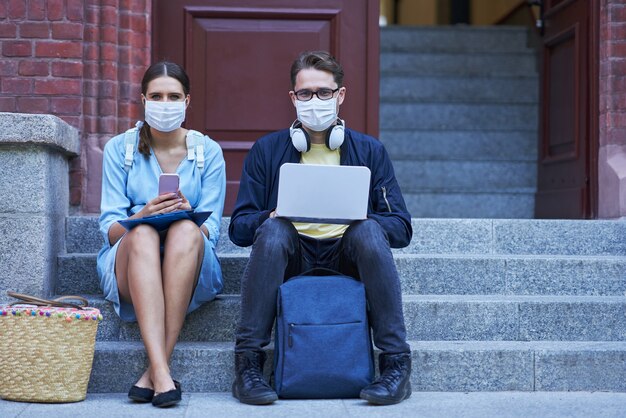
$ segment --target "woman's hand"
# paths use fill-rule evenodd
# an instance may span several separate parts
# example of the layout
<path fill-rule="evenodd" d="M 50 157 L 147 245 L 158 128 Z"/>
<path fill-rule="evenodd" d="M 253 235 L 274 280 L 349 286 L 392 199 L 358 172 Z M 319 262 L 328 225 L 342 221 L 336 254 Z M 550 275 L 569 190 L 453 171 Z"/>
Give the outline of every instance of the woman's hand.
<path fill-rule="evenodd" d="M 130 218 L 141 218 L 153 215 L 168 213 L 182 209 L 183 203 L 186 199 L 182 198 L 176 193 L 169 193 L 158 196 L 147 203 L 136 215 Z"/>
<path fill-rule="evenodd" d="M 187 200 L 179 190 L 179 193 L 169 193 L 158 196 L 150 201 L 138 212 L 127 219 L 138 219 L 153 215 L 169 213 L 179 210 L 188 210 L 192 208 Z M 116 221 L 109 229 L 108 233 L 110 245 L 114 245 L 126 232 L 125 228 Z M 206 233 L 208 237 L 208 229 Z"/>
<path fill-rule="evenodd" d="M 182 199 L 180 208 L 178 209 L 185 210 L 191 210 L 192 208 L 189 202 L 183 194 L 179 189 L 178 193 L 181 199 Z"/>

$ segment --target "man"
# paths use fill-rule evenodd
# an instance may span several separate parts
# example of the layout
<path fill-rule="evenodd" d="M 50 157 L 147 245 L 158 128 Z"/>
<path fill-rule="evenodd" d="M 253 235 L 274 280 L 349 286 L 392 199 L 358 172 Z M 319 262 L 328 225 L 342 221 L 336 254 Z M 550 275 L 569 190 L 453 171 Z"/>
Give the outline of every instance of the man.
<path fill-rule="evenodd" d="M 326 51 L 302 53 L 291 67 L 292 90 L 289 94 L 296 109 L 297 119 L 291 128 L 270 134 L 258 140 L 249 152 L 244 164 L 237 201 L 230 223 L 229 235 L 232 242 L 240 246 L 253 246 L 241 284 L 241 316 L 236 335 L 235 358 L 236 378 L 233 384 L 233 396 L 247 404 L 269 404 L 278 398 L 263 377 L 264 347 L 269 344 L 276 313 L 277 290 L 284 280 L 314 267 L 328 267 L 361 280 L 365 287 L 369 305 L 374 344 L 382 351 L 379 358 L 380 377 L 363 389 L 360 397 L 374 404 L 396 404 L 410 396 L 411 353 L 406 340 L 399 279 L 390 248 L 400 248 L 408 245 L 412 235 L 411 222 L 389 158 L 382 144 L 373 138 L 346 128 L 338 116 L 338 109 L 345 99 L 346 89 L 343 85 L 343 71 L 339 63 Z M 300 163 L 366 166 L 372 171 L 367 219 L 344 225 L 294 223 L 276 216 L 278 177 L 281 164 Z"/>

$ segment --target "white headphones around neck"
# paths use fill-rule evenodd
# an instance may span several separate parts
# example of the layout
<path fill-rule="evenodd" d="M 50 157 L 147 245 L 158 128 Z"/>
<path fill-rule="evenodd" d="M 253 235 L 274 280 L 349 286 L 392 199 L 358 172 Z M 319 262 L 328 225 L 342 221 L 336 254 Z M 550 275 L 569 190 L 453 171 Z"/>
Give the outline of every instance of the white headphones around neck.
<path fill-rule="evenodd" d="M 310 137 L 309 136 L 305 129 L 303 129 L 302 124 L 299 120 L 295 120 L 290 128 L 290 135 L 293 146 L 300 152 L 308 152 L 311 147 Z M 325 143 L 330 150 L 338 149 L 343 143 L 345 135 L 345 121 L 337 118 L 337 124 L 331 127 L 326 130 Z"/>

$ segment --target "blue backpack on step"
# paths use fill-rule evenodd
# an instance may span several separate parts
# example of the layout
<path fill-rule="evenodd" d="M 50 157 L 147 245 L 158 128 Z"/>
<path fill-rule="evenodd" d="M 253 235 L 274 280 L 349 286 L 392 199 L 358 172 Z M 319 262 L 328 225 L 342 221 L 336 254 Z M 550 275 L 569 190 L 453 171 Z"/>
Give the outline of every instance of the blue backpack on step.
<path fill-rule="evenodd" d="M 356 398 L 364 387 L 371 383 L 374 376 L 373 352 L 367 316 L 367 304 L 363 283 L 329 269 L 314 269 L 290 279 L 279 287 L 277 302 L 277 317 L 275 335 L 274 379 L 276 392 L 280 397 L 306 399 Z M 312 276 L 311 273 L 322 273 L 326 276 Z"/>

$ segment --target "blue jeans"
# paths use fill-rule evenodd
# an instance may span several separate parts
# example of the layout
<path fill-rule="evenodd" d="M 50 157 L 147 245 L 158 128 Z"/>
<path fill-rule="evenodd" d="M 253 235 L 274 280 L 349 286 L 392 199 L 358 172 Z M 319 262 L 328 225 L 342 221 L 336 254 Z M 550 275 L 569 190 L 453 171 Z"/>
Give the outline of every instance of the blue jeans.
<path fill-rule="evenodd" d="M 314 267 L 327 267 L 358 279 L 364 284 L 370 309 L 369 319 L 373 332 L 374 344 L 386 354 L 406 353 L 410 351 L 406 338 L 399 278 L 386 235 L 380 225 L 374 220 L 355 221 L 348 228 L 342 238 L 321 240 L 299 235 L 290 221 L 278 218 L 268 218 L 256 231 L 250 257 L 241 282 L 241 315 L 236 335 L 235 351 L 259 350 L 269 344 L 276 313 L 276 300 L 278 287 L 287 279 Z"/>

